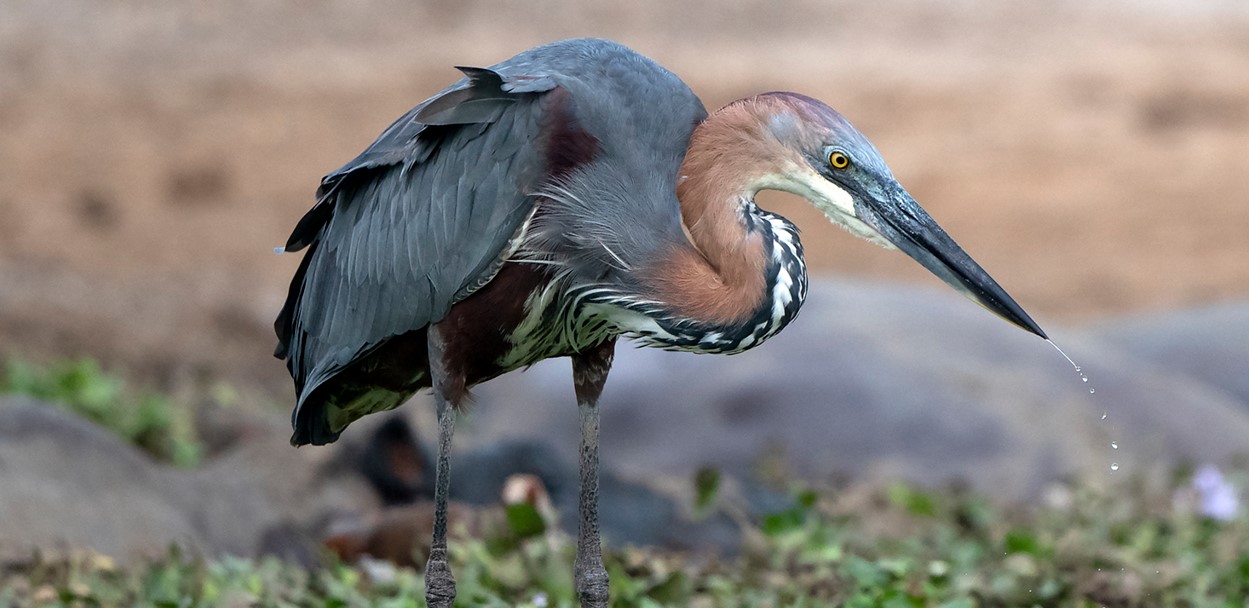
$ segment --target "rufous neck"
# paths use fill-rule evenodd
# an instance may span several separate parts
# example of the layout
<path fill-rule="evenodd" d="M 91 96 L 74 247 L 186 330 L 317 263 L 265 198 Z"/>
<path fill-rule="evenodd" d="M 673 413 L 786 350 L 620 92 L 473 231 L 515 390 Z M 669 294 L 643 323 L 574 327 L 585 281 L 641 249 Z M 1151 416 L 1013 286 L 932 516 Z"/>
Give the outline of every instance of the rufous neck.
<path fill-rule="evenodd" d="M 749 203 L 767 176 L 775 171 L 770 160 L 777 155 L 766 148 L 767 142 L 750 110 L 738 102 L 720 110 L 703 122 L 694 132 L 679 174 L 677 190 L 684 225 L 689 237 L 688 245 L 674 248 L 646 273 L 655 296 L 681 317 L 698 321 L 706 325 L 732 325 L 749 319 L 764 301 L 769 247 L 763 233 L 750 227 L 747 216 Z"/>
<path fill-rule="evenodd" d="M 695 131 L 680 170 L 677 193 L 681 206 L 682 218 L 691 240 L 718 271 L 731 273 L 733 268 L 753 266 L 741 264 L 738 257 L 749 252 L 741 245 L 748 237 L 743 206 L 751 202 L 758 191 L 779 170 L 775 165 L 775 139 L 768 134 L 754 104 L 739 101 L 710 115 Z M 726 276 L 727 281 L 736 277 Z"/>

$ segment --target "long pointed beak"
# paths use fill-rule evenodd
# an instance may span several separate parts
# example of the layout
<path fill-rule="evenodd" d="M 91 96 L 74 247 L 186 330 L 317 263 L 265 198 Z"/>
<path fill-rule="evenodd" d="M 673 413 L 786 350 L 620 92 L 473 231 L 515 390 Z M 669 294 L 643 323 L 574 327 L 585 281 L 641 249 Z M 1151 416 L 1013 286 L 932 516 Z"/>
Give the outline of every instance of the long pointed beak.
<path fill-rule="evenodd" d="M 1044 339 L 1048 339 L 1046 334 L 986 271 L 969 256 L 900 185 L 889 189 L 886 201 L 856 200 L 855 210 L 860 220 L 872 227 L 893 244 L 969 299 L 1007 321 Z"/>

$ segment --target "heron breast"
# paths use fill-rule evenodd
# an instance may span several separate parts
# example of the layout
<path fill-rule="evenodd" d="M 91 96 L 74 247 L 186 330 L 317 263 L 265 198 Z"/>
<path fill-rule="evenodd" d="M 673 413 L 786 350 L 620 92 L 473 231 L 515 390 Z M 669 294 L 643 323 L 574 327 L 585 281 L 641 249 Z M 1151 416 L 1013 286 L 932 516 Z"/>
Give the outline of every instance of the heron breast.
<path fill-rule="evenodd" d="M 499 367 L 509 370 L 534 364 L 544 359 L 572 355 L 597 345 L 617 334 L 608 318 L 594 313 L 593 309 L 582 305 L 582 301 L 568 289 L 565 281 L 553 280 L 545 283 L 530 293 L 525 304 L 525 316 L 513 329 L 508 339 L 511 348 L 498 360 Z"/>

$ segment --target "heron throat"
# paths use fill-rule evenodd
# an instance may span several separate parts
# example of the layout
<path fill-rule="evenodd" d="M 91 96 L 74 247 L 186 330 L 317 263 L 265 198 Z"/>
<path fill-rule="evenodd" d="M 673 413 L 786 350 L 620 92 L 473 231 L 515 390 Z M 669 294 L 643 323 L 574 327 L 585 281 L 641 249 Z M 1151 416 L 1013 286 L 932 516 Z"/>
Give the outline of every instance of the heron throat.
<path fill-rule="evenodd" d="M 719 275 L 715 266 L 698 252 L 684 249 L 668 258 L 664 280 L 642 281 L 645 291 L 637 294 L 613 292 L 590 298 L 605 309 L 599 312 L 622 332 L 652 347 L 700 353 L 735 354 L 757 346 L 778 333 L 796 317 L 806 296 L 808 281 L 796 227 L 783 217 L 760 209 L 751 201 L 743 201 L 741 220 L 745 225 L 746 241 L 758 244 L 748 248 L 760 257 L 748 266 L 758 271 L 746 287 L 757 287 L 757 291 L 729 283 L 730 277 L 740 276 L 741 269 Z"/>
<path fill-rule="evenodd" d="M 615 299 L 614 324 L 652 346 L 680 350 L 715 353 L 738 353 L 757 345 L 779 332 L 795 317 L 807 293 L 807 275 L 797 228 L 785 218 L 758 208 L 753 199 L 759 190 L 771 187 L 789 159 L 776 157 L 774 143 L 758 130 L 748 108 L 735 103 L 711 115 L 695 131 L 679 173 L 677 193 L 686 238 L 659 254 L 655 263 L 639 270 L 640 293 Z"/>

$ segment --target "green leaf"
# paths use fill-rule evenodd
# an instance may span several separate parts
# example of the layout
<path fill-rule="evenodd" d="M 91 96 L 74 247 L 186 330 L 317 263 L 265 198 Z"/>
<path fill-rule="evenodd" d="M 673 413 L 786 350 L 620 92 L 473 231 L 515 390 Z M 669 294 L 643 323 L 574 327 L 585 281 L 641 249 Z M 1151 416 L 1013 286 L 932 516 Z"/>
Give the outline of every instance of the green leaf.
<path fill-rule="evenodd" d="M 764 534 L 770 536 L 777 536 L 792 531 L 801 527 L 804 521 L 805 512 L 799 508 L 795 508 L 765 516 L 761 523 L 761 529 Z"/>
<path fill-rule="evenodd" d="M 648 597 L 665 605 L 681 605 L 687 598 L 690 585 L 687 577 L 679 571 L 671 574 L 664 580 L 650 589 Z"/>
<path fill-rule="evenodd" d="M 695 488 L 696 492 L 695 503 L 695 512 L 698 517 L 705 516 L 717 498 L 720 486 L 720 471 L 712 467 L 701 467 L 695 474 Z"/>
<path fill-rule="evenodd" d="M 810 509 L 814 507 L 818 500 L 819 496 L 814 490 L 806 489 L 797 494 L 797 499 L 798 505 L 804 509 Z"/>
<path fill-rule="evenodd" d="M 1022 553 L 1036 555 L 1040 553 L 1040 546 L 1036 537 L 1033 533 L 1019 529 L 1013 529 L 1006 534 L 1004 541 L 1004 548 L 1007 553 Z"/>
<path fill-rule="evenodd" d="M 519 503 L 506 506 L 505 510 L 507 522 L 512 533 L 522 540 L 543 534 L 546 529 L 546 524 L 541 515 L 535 507 L 527 503 Z"/>
<path fill-rule="evenodd" d="M 873 588 L 883 586 L 889 579 L 889 574 L 874 563 L 857 556 L 853 556 L 845 561 L 845 572 L 862 588 Z"/>
<path fill-rule="evenodd" d="M 911 488 L 902 483 L 894 483 L 887 490 L 888 501 L 895 506 L 903 509 L 912 515 L 927 516 L 935 516 L 937 511 L 936 501 L 931 495 Z"/>
<path fill-rule="evenodd" d="M 28 395 L 37 399 L 57 404 L 113 432 L 158 458 L 182 466 L 192 466 L 198 463 L 200 446 L 193 431 L 189 411 L 183 407 L 177 407 L 167 399 L 153 394 L 142 394 L 127 390 L 122 380 L 103 371 L 97 363 L 89 359 L 68 360 L 40 368 L 10 358 L 0 379 L 0 391 Z"/>

